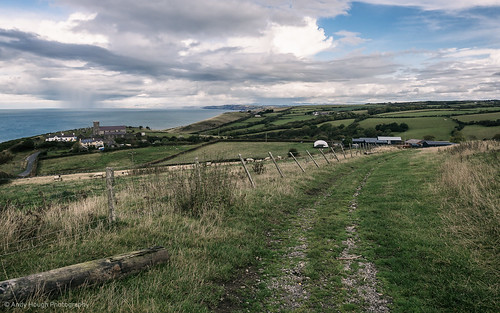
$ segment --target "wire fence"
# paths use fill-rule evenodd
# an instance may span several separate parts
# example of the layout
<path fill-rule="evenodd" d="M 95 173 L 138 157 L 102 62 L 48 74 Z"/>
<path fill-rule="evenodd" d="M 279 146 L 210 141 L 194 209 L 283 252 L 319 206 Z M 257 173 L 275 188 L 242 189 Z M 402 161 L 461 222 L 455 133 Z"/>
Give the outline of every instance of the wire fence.
<path fill-rule="evenodd" d="M 10 263 L 15 262 L 14 255 L 52 245 L 56 246 L 61 243 L 73 239 L 84 238 L 92 233 L 100 234 L 104 231 L 112 231 L 110 227 L 115 221 L 116 217 L 121 218 L 122 211 L 115 212 L 118 197 L 122 203 L 118 208 L 126 205 L 129 216 L 134 213 L 138 219 L 147 210 L 152 210 L 157 201 L 170 201 L 171 195 L 163 190 L 169 188 L 168 184 L 181 184 L 184 179 L 198 179 L 191 173 L 198 173 L 198 178 L 202 168 L 231 165 L 232 175 L 243 185 L 248 178 L 248 186 L 255 188 L 259 186 L 252 176 L 259 175 L 267 164 L 267 170 L 282 178 L 292 173 L 303 173 L 309 170 L 308 166 L 313 164 L 317 167 L 358 155 L 369 153 L 374 146 L 362 145 L 355 147 L 324 148 L 313 154 L 306 150 L 300 153 L 290 151 L 287 157 L 274 156 L 270 151 L 268 158 L 256 159 L 239 155 L 239 162 L 218 162 L 208 161 L 200 163 L 196 158 L 192 164 L 138 169 L 130 171 L 126 175 L 115 177 L 112 169 L 108 168 L 106 175 L 102 175 L 98 178 L 84 181 L 68 182 L 61 184 L 50 184 L 36 188 L 27 184 L 24 197 L 7 196 L 8 201 L 0 208 L 4 213 L 9 211 L 11 215 L 3 214 L 0 220 L 0 227 L 10 227 L 7 235 L 0 239 L 0 261 L 4 262 L 7 257 Z M 79 211 L 73 208 L 91 199 L 100 203 L 90 207 L 87 211 Z M 182 171 L 191 174 L 179 178 Z M 287 168 L 288 172 L 283 171 L 282 165 Z M 238 169 L 239 164 L 244 170 Z M 170 176 L 162 175 L 168 172 Z"/>

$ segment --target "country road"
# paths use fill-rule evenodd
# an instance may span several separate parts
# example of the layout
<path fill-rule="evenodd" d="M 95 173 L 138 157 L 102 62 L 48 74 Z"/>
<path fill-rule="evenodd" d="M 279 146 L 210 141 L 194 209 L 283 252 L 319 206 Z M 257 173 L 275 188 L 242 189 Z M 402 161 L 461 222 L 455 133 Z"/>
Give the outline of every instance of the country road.
<path fill-rule="evenodd" d="M 27 165 L 26 170 L 18 175 L 19 177 L 24 178 L 25 178 L 30 175 L 31 172 L 33 168 L 34 164 L 38 157 L 38 156 L 41 152 L 42 151 L 38 151 L 32 154 L 27 157 Z"/>

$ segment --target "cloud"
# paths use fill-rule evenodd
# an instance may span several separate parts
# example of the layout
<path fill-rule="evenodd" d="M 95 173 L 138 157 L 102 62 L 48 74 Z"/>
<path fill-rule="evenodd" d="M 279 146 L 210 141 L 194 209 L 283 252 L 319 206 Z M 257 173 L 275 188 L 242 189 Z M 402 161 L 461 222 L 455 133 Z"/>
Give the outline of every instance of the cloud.
<path fill-rule="evenodd" d="M 3 11 L 0 16 L 0 106 L 8 105 L 8 100 L 17 105 L 29 101 L 43 105 L 71 106 L 158 107 L 237 103 L 342 103 L 451 98 L 495 98 L 495 88 L 499 86 L 500 53 L 497 47 L 478 47 L 390 52 L 367 52 L 364 48 L 380 39 L 353 31 L 346 25 L 328 31 L 318 26 L 318 19 L 349 13 L 351 2 L 346 0 L 205 0 L 138 1 L 126 0 L 56 0 L 50 3 L 63 7 L 64 14 L 54 15 L 39 13 Z M 425 10 L 460 10 L 493 3 L 493 1 L 466 1 L 366 0 L 367 3 L 418 7 Z M 459 15 L 476 26 L 460 34 L 472 38 L 490 38 L 488 30 L 500 28 L 494 17 L 475 12 L 463 11 Z M 405 26 L 411 28 L 421 22 L 420 17 Z M 435 23 L 435 27 L 444 31 L 443 24 Z"/>

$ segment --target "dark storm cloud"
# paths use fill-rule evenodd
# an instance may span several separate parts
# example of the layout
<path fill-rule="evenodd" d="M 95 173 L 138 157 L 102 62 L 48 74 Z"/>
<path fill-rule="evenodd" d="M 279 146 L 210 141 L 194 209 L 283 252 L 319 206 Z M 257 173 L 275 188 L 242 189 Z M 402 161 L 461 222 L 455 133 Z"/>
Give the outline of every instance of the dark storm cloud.
<path fill-rule="evenodd" d="M 19 31 L 11 30 L 4 30 L 0 29 L 0 38 L 7 38 L 11 40 L 0 40 L 0 48 L 9 49 L 44 57 L 61 60 L 81 60 L 89 63 L 88 66 L 102 66 L 110 70 L 140 73 L 145 74 L 157 74 L 161 68 L 157 64 L 124 56 L 118 55 L 98 46 L 77 44 L 69 44 L 44 40 L 35 35 Z"/>
<path fill-rule="evenodd" d="M 269 15 L 264 8 L 249 1 L 192 0 L 174 1 L 166 1 L 150 0 L 146 1 L 124 0 L 108 0 L 104 1 L 94 0 L 66 0 L 57 2 L 63 5 L 70 5 L 86 11 L 99 13 L 94 20 L 80 26 L 93 30 L 106 31 L 132 32 L 155 34 L 162 33 L 173 33 L 195 35 L 223 36 L 246 33 L 257 33 L 266 26 Z"/>

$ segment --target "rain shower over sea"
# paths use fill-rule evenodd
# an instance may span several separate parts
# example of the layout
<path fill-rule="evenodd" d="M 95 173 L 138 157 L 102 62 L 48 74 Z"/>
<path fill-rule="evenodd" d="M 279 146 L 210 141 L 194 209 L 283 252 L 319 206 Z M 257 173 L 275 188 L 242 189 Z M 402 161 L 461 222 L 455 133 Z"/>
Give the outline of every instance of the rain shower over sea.
<path fill-rule="evenodd" d="M 37 109 L 29 110 L 25 109 L 21 110 L 12 109 L 0 110 L 0 142 L 43 134 L 81 128 L 91 127 L 93 121 L 99 121 L 104 126 L 108 125 L 112 126 L 117 125 L 150 127 L 152 129 L 159 130 L 186 125 L 216 116 L 228 111 L 219 109 L 187 108 L 182 109 L 148 110 L 126 109 L 78 110 L 54 109 Z"/>

